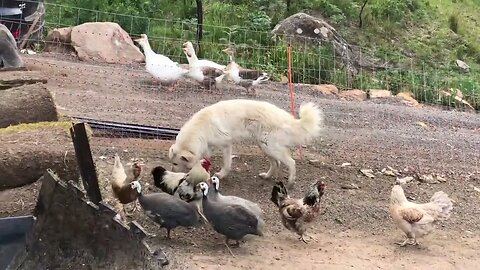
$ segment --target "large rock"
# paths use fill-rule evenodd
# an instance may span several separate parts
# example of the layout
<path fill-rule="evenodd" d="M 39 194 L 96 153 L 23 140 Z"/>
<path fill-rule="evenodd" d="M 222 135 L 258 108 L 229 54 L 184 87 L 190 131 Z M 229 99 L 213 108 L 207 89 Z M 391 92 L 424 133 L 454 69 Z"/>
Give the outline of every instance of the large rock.
<path fill-rule="evenodd" d="M 73 27 L 71 34 L 71 44 L 75 50 L 80 60 L 100 61 L 110 63 L 126 64 L 134 62 L 144 62 L 144 57 L 139 48 L 135 46 L 128 33 L 121 28 L 117 23 L 105 22 L 96 22 L 94 23 L 86 23 Z"/>
<path fill-rule="evenodd" d="M 387 90 L 379 89 L 371 89 L 369 90 L 370 96 L 370 98 L 387 98 L 392 97 L 392 95 L 391 91 Z"/>
<path fill-rule="evenodd" d="M 321 84 L 315 86 L 315 89 L 324 95 L 337 95 L 339 92 L 338 88 L 335 85 L 331 84 Z"/>
<path fill-rule="evenodd" d="M 338 96 L 342 99 L 347 100 L 354 100 L 363 101 L 367 99 L 367 94 L 365 91 L 357 89 L 353 89 L 351 90 L 341 91 Z"/>
<path fill-rule="evenodd" d="M 22 68 L 24 67 L 24 63 L 18 52 L 17 48 L 16 41 L 8 28 L 4 25 L 0 23 L 0 69 L 11 69 Z"/>

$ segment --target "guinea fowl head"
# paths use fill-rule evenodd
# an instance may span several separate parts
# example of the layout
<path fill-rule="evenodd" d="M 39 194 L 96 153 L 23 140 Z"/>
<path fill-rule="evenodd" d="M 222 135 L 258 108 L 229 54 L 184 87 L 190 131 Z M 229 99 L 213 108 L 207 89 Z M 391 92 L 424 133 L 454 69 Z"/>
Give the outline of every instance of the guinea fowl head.
<path fill-rule="evenodd" d="M 141 185 L 139 181 L 132 181 L 130 184 L 130 185 L 132 189 L 137 191 L 138 194 L 141 194 L 142 190 L 142 189 Z"/>
<path fill-rule="evenodd" d="M 202 192 L 202 193 L 205 198 L 208 194 L 208 190 L 209 188 L 207 183 L 206 182 L 202 182 L 198 184 L 199 187 Z"/>
<path fill-rule="evenodd" d="M 218 177 L 216 176 L 212 176 L 210 180 L 211 180 L 212 185 L 215 190 L 218 191 L 220 183 L 220 181 Z"/>

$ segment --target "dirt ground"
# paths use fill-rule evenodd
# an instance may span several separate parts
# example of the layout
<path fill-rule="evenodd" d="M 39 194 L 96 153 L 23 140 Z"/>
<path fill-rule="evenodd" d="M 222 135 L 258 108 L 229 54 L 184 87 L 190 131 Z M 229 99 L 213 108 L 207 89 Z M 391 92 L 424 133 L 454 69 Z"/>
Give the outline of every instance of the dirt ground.
<path fill-rule="evenodd" d="M 272 183 L 258 178 L 256 174 L 267 169 L 267 160 L 255 147 L 237 146 L 234 152 L 239 156 L 234 161 L 235 170 L 220 184 L 223 194 L 240 196 L 258 202 L 266 214 L 267 232 L 264 237 L 247 237 L 243 246 L 232 250 L 237 257 L 231 257 L 222 244 L 224 239 L 206 225 L 195 228 L 174 230 L 172 241 L 162 239 L 166 231 L 161 231 L 139 211 L 135 213 L 135 218 L 149 231 L 158 235 L 152 241 L 164 247 L 171 262 L 169 269 L 318 269 L 433 269 L 478 269 L 480 245 L 480 118 L 478 114 L 443 110 L 429 107 L 413 108 L 389 101 L 349 102 L 322 96 L 307 86 L 295 87 L 297 107 L 302 101 L 313 101 L 321 106 L 326 116 L 326 126 L 320 140 L 304 148 L 302 157 L 296 152 L 298 179 L 293 195 L 300 197 L 306 185 L 321 177 L 327 183 L 327 190 L 322 201 L 323 213 L 309 230 L 319 241 L 308 244 L 300 243 L 294 234 L 283 229 L 274 206 L 269 200 Z M 206 105 L 223 99 L 244 98 L 241 88 L 224 84 L 216 93 L 207 93 L 191 82 L 180 82 L 176 92 L 169 92 L 151 83 L 149 75 L 139 66 L 97 65 L 82 63 L 54 55 L 27 56 L 28 67 L 46 72 L 49 77 L 48 86 L 53 92 L 59 111 L 65 115 L 179 128 L 189 116 Z M 440 225 L 434 233 L 420 241 L 420 247 L 400 248 L 392 243 L 404 238 L 402 233 L 394 227 L 388 213 L 388 198 L 395 178 L 377 172 L 388 166 L 400 170 L 403 176 L 430 174 L 441 176 L 447 181 L 433 184 L 411 181 L 406 189 L 407 196 L 425 202 L 436 190 L 444 190 L 455 202 L 452 218 Z M 132 158 L 142 158 L 146 164 L 143 181 L 148 191 L 154 191 L 153 182 L 149 174 L 150 169 L 159 164 L 166 165 L 167 150 L 171 142 L 120 138 L 93 138 L 92 148 L 105 200 L 121 209 L 112 197 L 108 181 L 113 163 L 113 153 L 119 153 L 125 164 Z M 256 90 L 258 99 L 267 100 L 289 110 L 288 86 L 269 82 Z M 1 206 L 15 196 L 23 196 L 23 214 L 34 197 L 38 184 L 0 194 Z M 363 176 L 358 170 L 368 168 L 376 171 L 374 179 Z M 220 166 L 220 156 L 213 159 L 215 172 Z M 359 189 L 345 188 L 354 183 Z M 0 217 L 5 214 L 0 207 Z"/>

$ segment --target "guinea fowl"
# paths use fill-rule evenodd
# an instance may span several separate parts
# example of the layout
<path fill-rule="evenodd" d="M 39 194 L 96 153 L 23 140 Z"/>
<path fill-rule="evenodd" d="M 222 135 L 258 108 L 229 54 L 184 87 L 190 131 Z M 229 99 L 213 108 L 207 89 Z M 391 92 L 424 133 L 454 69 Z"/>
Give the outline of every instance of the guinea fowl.
<path fill-rule="evenodd" d="M 220 181 L 218 177 L 214 176 L 211 177 L 211 181 L 213 188 L 213 192 L 210 192 L 212 200 L 215 200 L 220 202 L 225 203 L 237 204 L 243 206 L 249 210 L 254 214 L 257 216 L 262 227 L 264 226 L 263 213 L 262 209 L 257 204 L 253 202 L 240 197 L 234 196 L 225 196 L 220 193 L 219 190 Z"/>
<path fill-rule="evenodd" d="M 225 66 L 216 63 L 210 60 L 202 59 L 198 59 L 195 52 L 193 45 L 189 40 L 183 44 L 183 51 L 187 58 L 189 65 L 189 72 L 185 75 L 195 80 L 205 87 L 209 89 L 214 88 L 221 82 L 225 75 Z"/>
<path fill-rule="evenodd" d="M 142 168 L 139 162 L 133 162 L 129 171 L 128 177 L 117 153 L 114 158 L 114 165 L 112 171 L 112 178 L 110 182 L 111 184 L 114 195 L 120 202 L 122 205 L 125 215 L 130 216 L 131 214 L 126 212 L 125 205 L 129 203 L 134 202 L 134 206 L 133 211 L 135 211 L 137 207 L 136 206 L 137 193 L 133 191 L 130 187 L 131 182 L 139 179 L 141 174 Z"/>
<path fill-rule="evenodd" d="M 201 203 L 200 197 L 196 200 L 189 203 L 169 194 L 161 192 L 157 193 L 143 194 L 141 185 L 139 181 L 134 181 L 130 184 L 130 188 L 136 192 L 138 196 L 138 200 L 146 215 L 163 228 L 167 229 L 167 239 L 171 239 L 170 234 L 173 229 L 180 226 L 185 227 L 197 226 L 199 218 L 198 212 L 200 201 Z"/>
<path fill-rule="evenodd" d="M 240 245 L 239 241 L 246 235 L 251 234 L 261 236 L 263 236 L 263 228 L 262 228 L 258 218 L 249 209 L 237 204 L 229 204 L 214 200 L 208 198 L 208 192 L 209 188 L 206 182 L 202 182 L 198 185 L 203 194 L 202 205 L 204 215 L 215 231 L 225 236 L 226 238 L 224 243 L 230 253 L 234 256 L 229 246 L 229 240 L 236 240 L 236 246 Z"/>
<path fill-rule="evenodd" d="M 451 210 L 453 209 L 453 205 L 452 201 L 445 192 L 441 191 L 434 193 L 430 200 L 430 202 L 421 204 L 412 202 L 409 202 L 405 196 L 403 188 L 399 185 L 396 185 L 392 188 L 390 200 L 390 213 L 394 222 L 404 232 L 407 237 L 405 241 L 396 243 L 401 246 L 410 245 L 418 245 L 417 239 L 430 233 L 434 228 L 434 224 L 438 221 L 444 221 L 449 219 Z"/>
<path fill-rule="evenodd" d="M 325 185 L 323 181 L 318 181 L 309 188 L 302 199 L 294 199 L 289 196 L 286 188 L 283 182 L 277 182 L 275 186 L 272 188 L 271 201 L 278 207 L 283 226 L 291 231 L 296 232 L 300 237 L 299 239 L 306 243 L 307 243 L 305 236 L 309 236 L 312 240 L 315 238 L 306 234 L 306 223 L 312 222 L 319 215 L 320 209 L 320 199 L 324 193 Z"/>
<path fill-rule="evenodd" d="M 173 195 L 184 181 L 194 186 L 203 181 L 207 181 L 210 177 L 210 169 L 211 163 L 209 159 L 204 158 L 187 173 L 179 172 L 174 172 L 166 170 L 164 167 L 160 166 L 155 167 L 151 172 L 153 177 L 155 186 L 159 188 L 163 191 L 169 194 Z"/>
<path fill-rule="evenodd" d="M 237 84 L 243 87 L 247 90 L 247 94 L 256 95 L 255 90 L 252 88 L 261 83 L 269 80 L 269 76 L 266 72 L 250 69 L 245 69 L 243 68 L 235 62 L 235 54 L 236 52 L 234 48 L 227 48 L 222 51 L 229 55 L 230 63 L 226 66 L 225 71 L 228 78 L 232 80 Z M 252 94 L 249 90 L 253 90 Z"/>
<path fill-rule="evenodd" d="M 160 54 L 155 53 L 151 48 L 146 34 L 141 34 L 139 39 L 134 40 L 143 48 L 145 56 L 146 69 L 148 73 L 149 73 L 158 80 L 163 83 L 169 84 L 170 86 L 168 89 L 172 91 L 175 90 L 175 86 L 178 80 L 187 74 L 189 70 L 182 67 L 179 63 L 175 62 L 168 57 Z"/>

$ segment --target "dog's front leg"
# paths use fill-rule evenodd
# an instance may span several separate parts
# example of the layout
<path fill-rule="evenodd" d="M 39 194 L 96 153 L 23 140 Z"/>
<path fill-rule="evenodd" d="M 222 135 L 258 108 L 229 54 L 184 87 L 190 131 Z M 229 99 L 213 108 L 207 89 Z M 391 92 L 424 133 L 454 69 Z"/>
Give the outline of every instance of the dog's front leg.
<path fill-rule="evenodd" d="M 227 176 L 231 169 L 232 161 L 232 145 L 230 144 L 223 148 L 223 166 L 221 170 L 217 173 L 215 174 L 218 178 L 222 179 Z"/>

